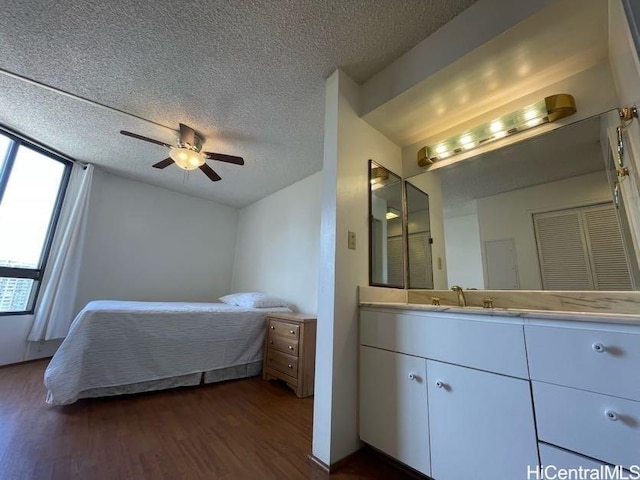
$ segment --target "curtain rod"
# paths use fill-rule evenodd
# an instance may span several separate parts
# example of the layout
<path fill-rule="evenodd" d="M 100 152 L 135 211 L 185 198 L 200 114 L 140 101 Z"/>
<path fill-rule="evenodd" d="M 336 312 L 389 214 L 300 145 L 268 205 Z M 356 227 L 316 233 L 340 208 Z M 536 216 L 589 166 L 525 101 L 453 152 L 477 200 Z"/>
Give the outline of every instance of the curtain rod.
<path fill-rule="evenodd" d="M 85 168 L 89 165 L 89 163 L 80 161 L 73 158 L 57 150 L 43 144 L 22 133 L 15 130 L 4 125 L 5 124 L 0 124 L 0 131 L 34 146 L 49 153 L 53 154 L 65 160 L 73 163 Z"/>

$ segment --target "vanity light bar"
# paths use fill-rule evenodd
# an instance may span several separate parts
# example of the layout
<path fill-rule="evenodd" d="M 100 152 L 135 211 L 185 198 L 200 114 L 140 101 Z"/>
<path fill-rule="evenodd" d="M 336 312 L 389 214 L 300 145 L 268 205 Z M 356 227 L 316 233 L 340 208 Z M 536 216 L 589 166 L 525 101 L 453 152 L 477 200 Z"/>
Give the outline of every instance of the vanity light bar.
<path fill-rule="evenodd" d="M 419 166 L 426 167 L 437 161 L 468 151 L 488 143 L 529 129 L 547 123 L 553 122 L 576 113 L 576 106 L 574 96 L 567 94 L 558 94 L 547 97 L 540 101 L 491 121 L 472 128 L 464 132 L 432 145 L 421 148 L 418 152 L 417 158 Z"/>

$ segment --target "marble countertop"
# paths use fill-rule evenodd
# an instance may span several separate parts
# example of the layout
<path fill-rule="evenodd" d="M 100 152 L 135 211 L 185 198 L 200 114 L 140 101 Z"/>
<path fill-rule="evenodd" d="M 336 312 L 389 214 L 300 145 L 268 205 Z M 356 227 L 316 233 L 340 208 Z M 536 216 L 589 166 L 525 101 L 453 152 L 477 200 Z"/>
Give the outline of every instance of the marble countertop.
<path fill-rule="evenodd" d="M 516 309 L 504 308 L 460 307 L 456 306 L 390 302 L 369 302 L 360 302 L 360 307 L 372 307 L 419 311 L 491 316 L 496 317 L 518 317 L 528 319 L 540 319 L 606 323 L 640 325 L 640 315 L 612 313 L 539 310 Z"/>

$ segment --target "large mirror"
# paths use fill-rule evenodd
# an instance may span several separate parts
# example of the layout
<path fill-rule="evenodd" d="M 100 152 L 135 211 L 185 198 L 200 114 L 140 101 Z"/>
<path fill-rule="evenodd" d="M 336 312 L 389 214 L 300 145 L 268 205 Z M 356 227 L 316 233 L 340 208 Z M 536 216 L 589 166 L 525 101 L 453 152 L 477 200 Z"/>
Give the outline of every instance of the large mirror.
<path fill-rule="evenodd" d="M 370 159 L 369 164 L 369 184 L 370 188 L 369 201 L 369 214 L 370 222 L 369 226 L 370 278 L 370 285 L 404 288 L 404 246 L 402 230 L 402 182 L 400 177 Z"/>
<path fill-rule="evenodd" d="M 584 120 L 523 141 L 440 168 L 433 167 L 408 181 L 429 193 L 433 211 L 435 198 L 444 233 L 444 249 L 434 255 L 435 288 L 443 289 L 455 284 L 480 289 L 565 290 L 634 290 L 640 285 L 635 252 L 623 211 L 624 207 L 614 196 L 616 177 L 614 163 L 602 116 Z"/>

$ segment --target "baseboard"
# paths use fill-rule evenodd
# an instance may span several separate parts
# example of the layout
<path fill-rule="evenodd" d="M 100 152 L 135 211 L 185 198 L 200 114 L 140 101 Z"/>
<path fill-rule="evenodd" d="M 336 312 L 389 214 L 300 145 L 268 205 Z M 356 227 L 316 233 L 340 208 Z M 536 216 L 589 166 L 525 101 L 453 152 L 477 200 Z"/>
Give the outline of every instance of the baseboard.
<path fill-rule="evenodd" d="M 4 368 L 18 366 L 26 364 L 44 360 L 49 360 L 53 357 L 51 356 L 47 356 L 49 357 L 45 357 L 18 362 L 1 365 L 0 364 L 0 368 Z"/>
<path fill-rule="evenodd" d="M 328 475 L 330 473 L 330 469 L 329 466 L 312 454 L 308 454 L 307 459 L 317 468 Z"/>

